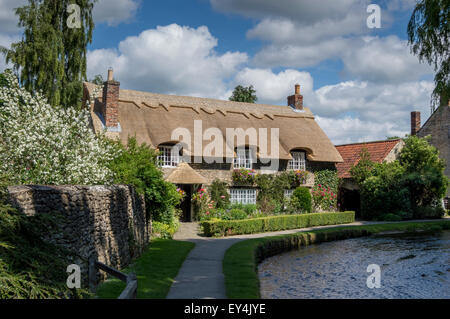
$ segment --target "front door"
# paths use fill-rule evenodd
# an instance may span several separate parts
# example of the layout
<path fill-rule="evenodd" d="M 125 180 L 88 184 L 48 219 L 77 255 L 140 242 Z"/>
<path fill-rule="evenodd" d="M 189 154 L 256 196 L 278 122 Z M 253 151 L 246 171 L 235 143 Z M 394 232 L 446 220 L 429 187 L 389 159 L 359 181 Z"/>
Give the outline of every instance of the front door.
<path fill-rule="evenodd" d="M 191 222 L 192 220 L 192 204 L 191 202 L 193 186 L 189 184 L 184 184 L 177 186 L 185 192 L 185 196 L 181 204 L 180 203 L 180 207 L 182 211 L 181 221 L 184 222 Z"/>

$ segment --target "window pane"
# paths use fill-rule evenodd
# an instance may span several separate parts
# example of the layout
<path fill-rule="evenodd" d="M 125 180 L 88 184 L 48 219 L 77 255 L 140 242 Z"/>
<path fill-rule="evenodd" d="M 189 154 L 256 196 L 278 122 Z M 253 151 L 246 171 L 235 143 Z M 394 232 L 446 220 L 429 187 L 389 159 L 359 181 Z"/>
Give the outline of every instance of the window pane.
<path fill-rule="evenodd" d="M 230 200 L 232 203 L 251 204 L 256 204 L 256 189 L 230 189 Z"/>
<path fill-rule="evenodd" d="M 158 157 L 158 161 L 161 166 L 166 167 L 175 167 L 179 164 L 180 160 L 179 149 L 173 146 L 160 146 L 159 151 L 160 149 L 160 154 Z"/>
<path fill-rule="evenodd" d="M 292 158 L 288 163 L 288 169 L 293 170 L 306 170 L 306 163 L 305 156 L 305 152 L 295 151 L 297 152 L 291 152 Z"/>

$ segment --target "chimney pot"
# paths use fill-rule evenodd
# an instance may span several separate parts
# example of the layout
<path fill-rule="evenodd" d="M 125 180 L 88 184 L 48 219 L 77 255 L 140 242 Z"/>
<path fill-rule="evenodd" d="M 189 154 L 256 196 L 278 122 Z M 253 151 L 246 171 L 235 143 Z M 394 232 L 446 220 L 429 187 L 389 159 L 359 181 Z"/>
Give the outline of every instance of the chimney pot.
<path fill-rule="evenodd" d="M 108 74 L 107 81 L 113 81 L 113 69 L 111 68 L 108 69 Z"/>
<path fill-rule="evenodd" d="M 414 112 L 411 112 L 411 134 L 412 136 L 417 134 L 421 127 L 421 116 L 420 112 L 416 111 L 412 111 Z"/>
<path fill-rule="evenodd" d="M 294 95 L 288 96 L 287 100 L 288 106 L 290 106 L 296 109 L 297 110 L 303 110 L 303 97 L 300 93 L 300 86 L 301 85 L 297 84 L 295 86 L 295 93 Z"/>

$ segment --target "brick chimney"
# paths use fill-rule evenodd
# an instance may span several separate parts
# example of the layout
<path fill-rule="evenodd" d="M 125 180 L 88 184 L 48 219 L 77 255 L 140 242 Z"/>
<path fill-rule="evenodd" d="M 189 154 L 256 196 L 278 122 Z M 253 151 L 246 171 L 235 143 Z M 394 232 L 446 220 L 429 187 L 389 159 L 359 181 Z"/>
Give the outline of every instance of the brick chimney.
<path fill-rule="evenodd" d="M 414 112 L 411 112 L 411 135 L 416 135 L 419 130 L 420 130 L 421 126 L 421 121 L 420 112 L 416 111 L 412 111 Z"/>
<path fill-rule="evenodd" d="M 120 82 L 114 81 L 113 76 L 113 70 L 111 67 L 108 71 L 108 77 L 106 82 L 104 82 L 103 93 L 103 103 L 102 114 L 104 118 L 106 128 L 116 128 L 119 126 L 118 117 L 119 92 L 120 90 Z"/>
<path fill-rule="evenodd" d="M 298 110 L 303 110 L 303 97 L 300 93 L 300 86 L 301 85 L 297 84 L 295 86 L 295 94 L 288 97 L 287 100 L 288 105 Z"/>

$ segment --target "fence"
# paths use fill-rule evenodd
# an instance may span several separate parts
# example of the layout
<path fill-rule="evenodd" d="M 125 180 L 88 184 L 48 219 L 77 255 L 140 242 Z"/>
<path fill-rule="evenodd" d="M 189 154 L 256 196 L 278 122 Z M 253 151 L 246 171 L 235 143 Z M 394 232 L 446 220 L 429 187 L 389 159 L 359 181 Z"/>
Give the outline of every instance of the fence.
<path fill-rule="evenodd" d="M 89 285 L 92 291 L 95 289 L 97 276 L 96 277 L 97 269 L 101 270 L 107 273 L 112 276 L 117 278 L 126 283 L 126 286 L 118 298 L 119 299 L 136 299 L 137 295 L 137 286 L 138 288 L 137 278 L 135 273 L 126 274 L 95 260 L 94 258 L 89 258 Z"/>

